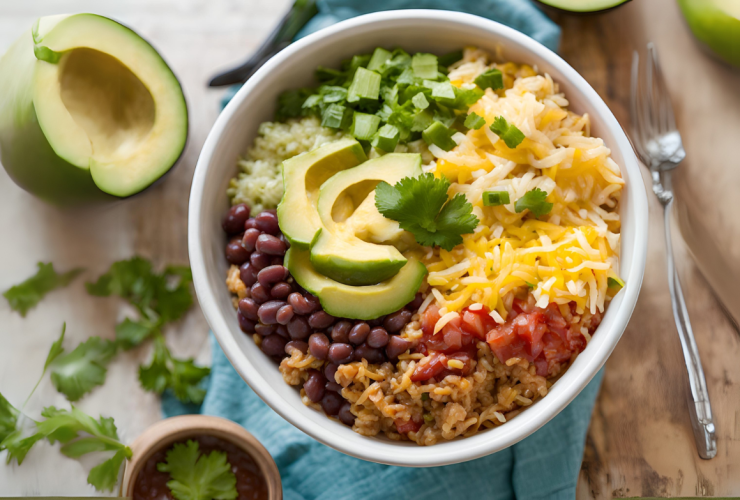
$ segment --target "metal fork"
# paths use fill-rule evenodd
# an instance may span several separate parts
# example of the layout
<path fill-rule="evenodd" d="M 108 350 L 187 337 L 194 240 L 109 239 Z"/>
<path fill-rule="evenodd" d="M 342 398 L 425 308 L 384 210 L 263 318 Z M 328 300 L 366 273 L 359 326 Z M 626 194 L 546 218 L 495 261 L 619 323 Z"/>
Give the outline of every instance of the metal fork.
<path fill-rule="evenodd" d="M 694 435 L 699 455 L 704 459 L 710 459 L 716 456 L 717 450 L 715 431 L 707 386 L 698 350 L 678 274 L 674 263 L 670 225 L 670 217 L 674 199 L 672 187 L 672 172 L 686 156 L 681 137 L 676 125 L 673 110 L 660 67 L 657 51 L 653 43 L 647 45 L 648 58 L 645 77 L 640 78 L 638 53 L 634 51 L 631 78 L 631 104 L 632 142 L 637 154 L 650 171 L 652 178 L 652 189 L 663 207 L 669 286 L 674 318 L 679 335 L 689 378 L 691 398 L 689 406 Z"/>

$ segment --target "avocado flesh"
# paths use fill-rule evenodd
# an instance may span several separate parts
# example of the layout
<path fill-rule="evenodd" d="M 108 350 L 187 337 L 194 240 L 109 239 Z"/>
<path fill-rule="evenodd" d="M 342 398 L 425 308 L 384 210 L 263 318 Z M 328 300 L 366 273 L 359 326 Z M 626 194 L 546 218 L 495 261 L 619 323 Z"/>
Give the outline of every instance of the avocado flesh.
<path fill-rule="evenodd" d="M 90 14 L 41 17 L 32 30 L 25 33 L 0 60 L 0 144 L 3 166 L 21 187 L 52 203 L 67 204 L 106 198 L 106 194 L 123 197 L 139 192 L 161 177 L 175 164 L 185 145 L 188 124 L 186 104 L 178 81 L 156 51 L 133 31 L 107 18 Z"/>
<path fill-rule="evenodd" d="M 727 63 L 740 67 L 740 3 L 735 0 L 679 0 L 678 2 L 689 26 L 699 42 Z"/>
<path fill-rule="evenodd" d="M 303 249 L 308 249 L 321 227 L 321 221 L 317 212 L 317 205 L 319 189 L 324 182 L 339 171 L 354 167 L 367 159 L 362 146 L 355 139 L 344 139 L 326 144 L 309 152 L 289 159 L 282 163 L 284 194 L 277 211 L 280 228 L 291 244 Z"/>
<path fill-rule="evenodd" d="M 394 246 L 367 242 L 356 236 L 355 231 L 363 224 L 382 224 L 386 219 L 374 208 L 374 189 L 379 182 L 384 181 L 392 185 L 406 177 L 415 177 L 421 174 L 421 156 L 417 154 L 391 153 L 335 174 L 322 185 L 319 193 L 318 212 L 323 227 L 311 245 L 310 254 L 311 262 L 316 271 L 339 282 L 349 285 L 370 285 L 382 282 L 394 276 L 408 261 Z M 353 216 L 360 205 L 365 211 L 353 218 L 351 224 L 346 224 L 347 219 Z M 368 206 L 370 193 L 373 197 L 372 209 Z"/>
<path fill-rule="evenodd" d="M 426 267 L 417 258 L 410 257 L 407 262 L 395 276 L 379 284 L 367 286 L 352 286 L 337 282 L 318 273 L 311 264 L 309 252 L 292 246 L 285 255 L 285 264 L 294 279 L 304 288 L 318 297 L 324 310 L 332 316 L 352 319 L 369 320 L 397 311 L 413 300 L 427 272 Z"/>
<path fill-rule="evenodd" d="M 595 12 L 613 8 L 631 0 L 537 0 L 546 5 L 563 10 L 573 12 Z"/>

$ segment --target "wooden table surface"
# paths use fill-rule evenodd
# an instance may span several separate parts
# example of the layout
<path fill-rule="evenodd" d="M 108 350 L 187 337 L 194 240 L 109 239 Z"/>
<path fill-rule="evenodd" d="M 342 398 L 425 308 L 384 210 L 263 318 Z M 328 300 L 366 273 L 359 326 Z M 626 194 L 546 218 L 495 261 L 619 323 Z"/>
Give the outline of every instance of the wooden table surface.
<path fill-rule="evenodd" d="M 45 205 L 16 187 L 0 169 L 0 290 L 33 274 L 36 261 L 51 261 L 61 270 L 83 265 L 87 273 L 66 290 L 51 294 L 25 318 L 11 312 L 3 300 L 0 304 L 0 393 L 19 406 L 37 379 L 48 349 L 66 320 L 69 349 L 92 334 L 112 338 L 114 324 L 128 312 L 118 300 L 89 297 L 82 283 L 101 274 L 113 261 L 141 253 L 159 265 L 187 262 L 186 215 L 190 183 L 197 155 L 217 114 L 222 92 L 206 89 L 205 82 L 216 71 L 237 62 L 263 39 L 286 7 L 289 0 L 124 0 L 102 2 L 93 0 L 24 0 L 0 5 L 0 52 L 6 49 L 38 16 L 85 10 L 115 17 L 137 30 L 160 50 L 183 83 L 191 114 L 190 140 L 180 166 L 163 182 L 139 196 L 96 212 L 63 212 Z M 705 280 L 680 247 L 679 265 L 711 394 L 718 435 L 718 457 L 703 462 L 696 453 L 686 406 L 687 384 L 680 346 L 673 322 L 667 285 L 660 207 L 650 192 L 650 251 L 642 292 L 631 323 L 607 364 L 606 374 L 590 428 L 578 489 L 578 499 L 642 496 L 740 496 L 740 338 L 722 313 Z M 681 19 L 674 0 L 636 0 L 621 8 L 592 17 L 554 16 L 563 29 L 561 54 L 593 85 L 625 127 L 629 121 L 629 73 L 632 51 L 652 39 L 660 52 L 689 156 L 677 179 L 687 189 L 695 186 L 706 204 L 731 207 L 735 199 L 713 200 L 728 191 L 710 181 L 721 179 L 723 185 L 740 185 L 730 162 L 740 128 L 740 74 L 710 59 L 698 49 Z M 110 367 L 106 385 L 82 399 L 81 409 L 114 417 L 124 440 L 132 441 L 144 428 L 161 418 L 158 398 L 139 389 L 135 367 L 149 358 L 149 347 L 118 355 Z M 1 495 L 91 495 L 95 493 L 84 481 L 89 465 L 66 459 L 44 442 L 33 449 L 21 467 L 0 465 Z M 196 308 L 166 335 L 176 354 L 194 356 L 207 364 L 206 323 Z M 740 233 L 727 218 L 704 220 L 724 245 L 738 252 Z M 46 379 L 26 408 L 36 418 L 43 406 L 66 404 Z"/>

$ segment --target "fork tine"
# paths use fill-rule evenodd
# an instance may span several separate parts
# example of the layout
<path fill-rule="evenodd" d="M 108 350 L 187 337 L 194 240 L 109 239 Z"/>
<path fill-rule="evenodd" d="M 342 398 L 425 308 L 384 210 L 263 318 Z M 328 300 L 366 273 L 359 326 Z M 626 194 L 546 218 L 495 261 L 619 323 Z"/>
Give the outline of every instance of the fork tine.
<path fill-rule="evenodd" d="M 653 77 L 653 81 L 651 86 L 654 90 L 658 99 L 656 105 L 658 109 L 652 119 L 658 129 L 658 133 L 666 133 L 676 129 L 675 118 L 667 87 L 662 72 L 656 47 L 652 42 L 648 44 L 648 65 L 650 73 Z"/>
<path fill-rule="evenodd" d="M 633 56 L 631 76 L 631 95 L 630 104 L 632 132 L 632 144 L 638 156 L 643 163 L 649 166 L 649 157 L 645 149 L 645 128 L 644 105 L 642 97 L 644 85 L 640 85 L 639 62 L 639 55 L 637 51 L 633 51 Z"/>

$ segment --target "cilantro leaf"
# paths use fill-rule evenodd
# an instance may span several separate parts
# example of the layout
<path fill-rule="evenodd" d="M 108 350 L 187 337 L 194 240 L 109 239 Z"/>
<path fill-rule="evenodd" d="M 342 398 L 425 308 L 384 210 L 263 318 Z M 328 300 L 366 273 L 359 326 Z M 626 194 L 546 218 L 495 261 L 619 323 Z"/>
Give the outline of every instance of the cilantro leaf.
<path fill-rule="evenodd" d="M 117 343 L 97 337 L 92 337 L 80 344 L 71 352 L 59 358 L 53 363 L 51 375 L 52 382 L 57 390 L 66 396 L 69 401 L 76 401 L 95 387 L 104 383 L 107 370 L 106 366 L 115 354 L 117 349 Z"/>
<path fill-rule="evenodd" d="M 515 209 L 516 213 L 520 213 L 527 209 L 529 209 L 537 218 L 550 212 L 553 207 L 553 204 L 545 201 L 549 193 L 538 188 L 533 188 L 515 202 Z"/>
<path fill-rule="evenodd" d="M 55 289 L 67 286 L 73 280 L 84 270 L 80 268 L 74 269 L 65 273 L 59 274 L 55 271 L 52 263 L 45 263 L 39 262 L 37 273 L 21 283 L 13 286 L 2 294 L 7 300 L 12 310 L 19 312 L 24 318 L 28 311 L 37 305 L 45 295 Z"/>
<path fill-rule="evenodd" d="M 475 78 L 474 83 L 482 89 L 493 88 L 491 89 L 496 90 L 504 88 L 503 79 L 503 75 L 501 71 L 497 69 L 490 69 L 483 73 L 482 73 Z"/>
<path fill-rule="evenodd" d="M 131 454 L 130 449 L 127 447 L 118 450 L 111 458 L 99 464 L 91 469 L 88 475 L 87 482 L 99 491 L 113 491 L 118 481 L 121 466 L 125 459 L 130 458 Z"/>
<path fill-rule="evenodd" d="M 465 127 L 470 129 L 477 130 L 481 128 L 485 125 L 485 119 L 473 112 L 466 117 L 464 124 Z"/>
<path fill-rule="evenodd" d="M 180 401 L 201 404 L 207 392 L 200 386 L 201 380 L 210 374 L 210 368 L 196 366 L 193 359 L 182 360 L 173 357 L 160 334 L 155 340 L 155 347 L 152 362 L 147 366 L 141 366 L 139 370 L 139 379 L 142 386 L 146 390 L 160 394 L 167 389 L 172 390 L 174 394 Z"/>
<path fill-rule="evenodd" d="M 117 325 L 115 329 L 116 333 L 116 340 L 123 349 L 127 350 L 139 345 L 153 334 L 156 330 L 151 324 L 144 320 L 138 321 L 131 320 L 130 318 L 125 318 L 122 322 Z"/>
<path fill-rule="evenodd" d="M 406 177 L 393 186 L 383 181 L 376 186 L 375 204 L 379 211 L 387 218 L 397 221 L 401 228 L 413 233 L 418 243 L 427 246 L 439 246 L 449 251 L 462 242 L 461 234 L 472 233 L 478 223 L 477 217 L 472 214 L 472 206 L 461 193 L 449 200 L 447 194 L 450 183 L 445 177 L 437 179 L 430 172 L 415 178 Z"/>
<path fill-rule="evenodd" d="M 185 444 L 177 443 L 166 453 L 166 461 L 157 464 L 157 469 L 161 472 L 168 472 L 172 479 L 166 483 L 176 500 L 231 500 L 237 498 L 236 478 L 227 459 L 226 453 L 218 451 L 213 451 L 208 455 L 200 453 L 198 441 L 188 440 Z"/>
<path fill-rule="evenodd" d="M 494 122 L 490 127 L 491 131 L 497 134 L 505 143 L 509 148 L 514 149 L 525 139 L 524 135 L 514 124 L 509 124 L 503 116 L 499 116 L 495 118 Z"/>
<path fill-rule="evenodd" d="M 9 465 L 13 460 L 16 460 L 17 464 L 21 465 L 27 454 L 36 442 L 43 439 L 43 435 L 36 433 L 25 438 L 21 430 L 15 430 L 4 439 L 0 445 L 0 449 L 6 449 L 7 453 L 6 461 Z"/>
<path fill-rule="evenodd" d="M 19 415 L 19 411 L 9 403 L 5 397 L 0 393 L 0 451 L 4 449 L 3 445 L 3 441 L 16 430 L 17 423 Z"/>

